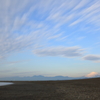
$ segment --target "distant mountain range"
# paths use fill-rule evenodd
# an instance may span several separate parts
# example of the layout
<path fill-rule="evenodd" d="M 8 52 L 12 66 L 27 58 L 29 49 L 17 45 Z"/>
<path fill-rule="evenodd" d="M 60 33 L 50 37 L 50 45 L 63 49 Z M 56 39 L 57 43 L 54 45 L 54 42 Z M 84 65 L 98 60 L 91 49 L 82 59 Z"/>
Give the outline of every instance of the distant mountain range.
<path fill-rule="evenodd" d="M 29 77 L 10 77 L 0 78 L 0 81 L 37 81 L 41 80 L 39 81 L 48 80 L 68 80 L 81 79 L 88 78 L 83 76 L 84 77 L 75 77 L 77 78 L 74 77 L 62 76 L 48 77 L 46 77 L 41 75 L 35 76 L 37 75 L 31 77 L 27 76 Z"/>

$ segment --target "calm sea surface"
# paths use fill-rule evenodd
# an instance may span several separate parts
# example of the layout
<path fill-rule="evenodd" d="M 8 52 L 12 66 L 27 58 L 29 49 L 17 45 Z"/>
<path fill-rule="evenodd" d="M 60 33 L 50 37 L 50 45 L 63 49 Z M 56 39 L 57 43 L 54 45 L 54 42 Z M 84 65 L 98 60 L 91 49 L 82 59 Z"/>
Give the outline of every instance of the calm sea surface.
<path fill-rule="evenodd" d="M 6 82 L 0 82 L 0 86 L 9 85 L 14 83 Z"/>

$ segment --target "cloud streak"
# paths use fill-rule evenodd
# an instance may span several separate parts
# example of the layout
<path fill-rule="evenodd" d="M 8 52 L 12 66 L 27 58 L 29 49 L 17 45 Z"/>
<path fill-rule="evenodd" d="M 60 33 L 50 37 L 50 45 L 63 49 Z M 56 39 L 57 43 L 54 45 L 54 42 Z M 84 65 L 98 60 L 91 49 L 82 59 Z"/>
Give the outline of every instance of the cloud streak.
<path fill-rule="evenodd" d="M 82 56 L 83 52 L 82 54 L 83 51 L 84 50 L 79 47 L 50 47 L 52 48 L 40 49 L 34 50 L 33 53 L 40 56 L 55 56 L 68 57 L 78 57 Z"/>

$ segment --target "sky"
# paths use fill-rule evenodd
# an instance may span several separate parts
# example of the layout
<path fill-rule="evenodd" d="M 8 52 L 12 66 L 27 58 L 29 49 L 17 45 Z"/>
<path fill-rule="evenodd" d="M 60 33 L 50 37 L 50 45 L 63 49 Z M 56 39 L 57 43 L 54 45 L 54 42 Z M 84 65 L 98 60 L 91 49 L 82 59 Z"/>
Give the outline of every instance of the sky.
<path fill-rule="evenodd" d="M 19 77 L 30 76 L 38 75 L 49 76 L 56 76 L 60 75 L 62 76 L 77 77 L 84 76 L 88 77 L 98 75 L 100 75 L 100 0 L 0 0 L 0 78 L 4 77 L 21 76 Z"/>

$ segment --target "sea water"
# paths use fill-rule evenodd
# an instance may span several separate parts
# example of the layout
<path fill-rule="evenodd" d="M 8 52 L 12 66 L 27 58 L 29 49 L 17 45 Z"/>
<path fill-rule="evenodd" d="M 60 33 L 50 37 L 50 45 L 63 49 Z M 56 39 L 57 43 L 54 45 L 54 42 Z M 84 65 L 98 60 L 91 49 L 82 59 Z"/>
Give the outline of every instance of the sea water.
<path fill-rule="evenodd" d="M 6 82 L 0 82 L 0 86 L 9 85 L 13 84 L 14 83 Z"/>

